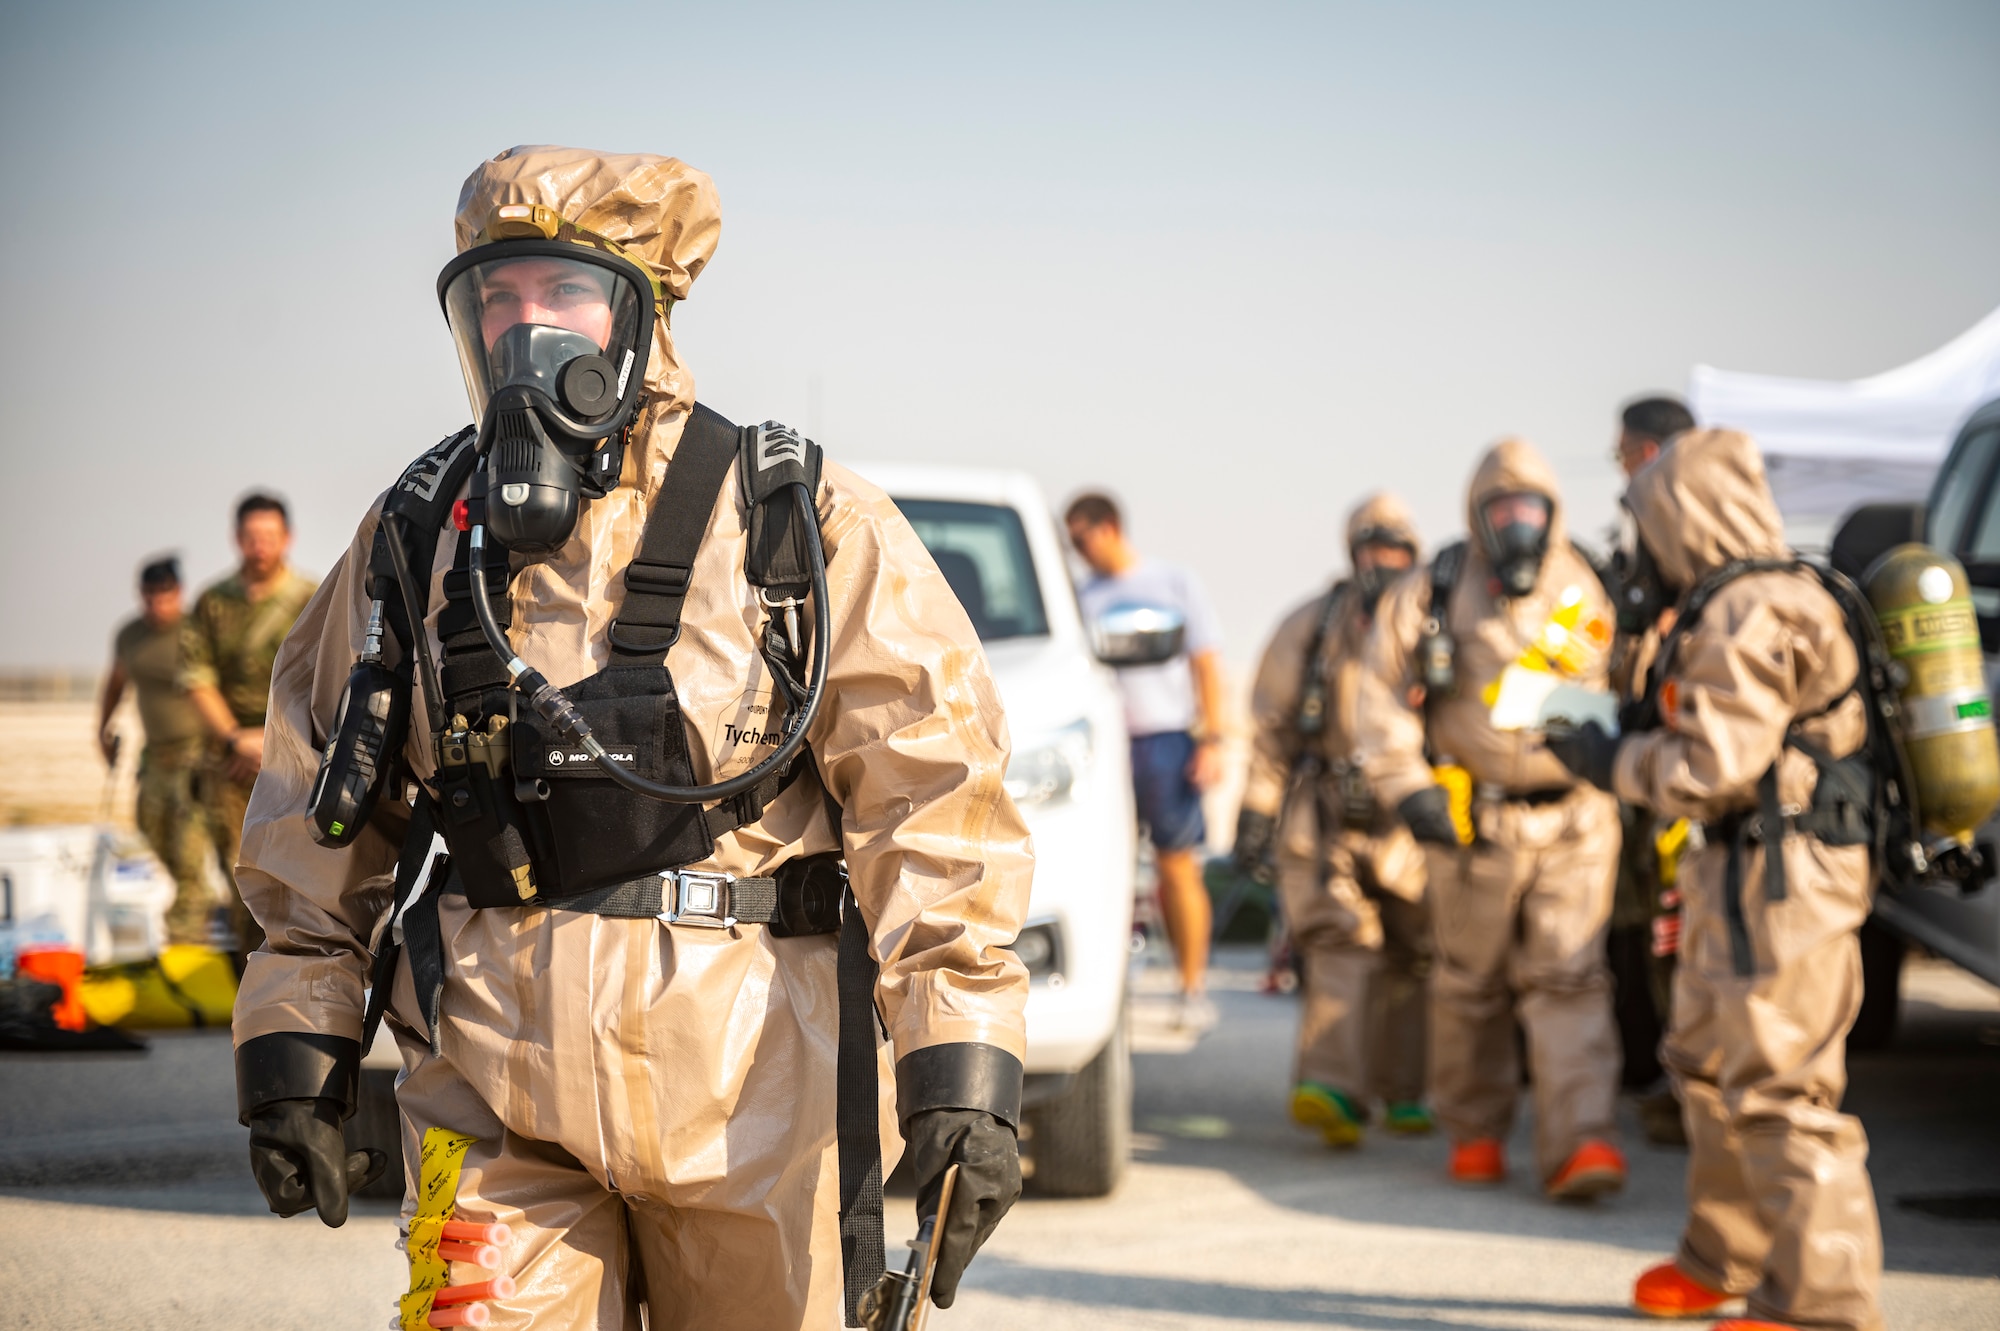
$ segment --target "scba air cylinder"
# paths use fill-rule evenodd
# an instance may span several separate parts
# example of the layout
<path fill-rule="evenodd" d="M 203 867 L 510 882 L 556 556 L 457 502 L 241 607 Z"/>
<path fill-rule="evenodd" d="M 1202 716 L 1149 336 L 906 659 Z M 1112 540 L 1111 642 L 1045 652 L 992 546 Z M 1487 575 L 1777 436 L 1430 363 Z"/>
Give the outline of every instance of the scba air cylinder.
<path fill-rule="evenodd" d="M 1890 650 L 1905 676 L 1900 692 L 1906 753 L 1917 789 L 1917 806 L 1925 831 L 1970 845 L 1976 829 L 2000 801 L 2000 739 L 1996 735 L 1977 621 L 1965 572 L 1957 561 L 1922 544 L 1906 544 L 1884 554 L 1868 572 L 1866 591 Z"/>

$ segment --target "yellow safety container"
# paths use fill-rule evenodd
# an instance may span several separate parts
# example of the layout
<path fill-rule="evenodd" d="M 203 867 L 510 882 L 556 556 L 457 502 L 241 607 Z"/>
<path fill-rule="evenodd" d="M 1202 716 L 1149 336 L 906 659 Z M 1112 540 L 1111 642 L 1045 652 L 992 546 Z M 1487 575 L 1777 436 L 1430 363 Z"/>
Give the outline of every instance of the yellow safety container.
<path fill-rule="evenodd" d="M 166 1029 L 196 1027 L 226 1027 L 230 1024 L 236 993 L 236 976 L 227 953 L 211 948 L 194 945 L 170 945 L 154 960 L 88 968 L 79 989 L 85 1011 L 97 1024 L 135 1029 Z"/>

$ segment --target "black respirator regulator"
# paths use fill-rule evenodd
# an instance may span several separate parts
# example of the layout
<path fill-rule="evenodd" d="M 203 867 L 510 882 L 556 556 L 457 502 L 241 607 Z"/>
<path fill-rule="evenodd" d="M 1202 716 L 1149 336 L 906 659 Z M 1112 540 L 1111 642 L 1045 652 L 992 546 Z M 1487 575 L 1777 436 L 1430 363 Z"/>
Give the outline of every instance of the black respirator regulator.
<path fill-rule="evenodd" d="M 539 204 L 497 208 L 476 243 L 444 266 L 436 286 L 457 349 L 478 431 L 477 451 L 483 461 L 471 499 L 484 508 L 487 528 L 509 552 L 533 560 L 552 555 L 573 534 L 584 498 L 601 498 L 616 486 L 623 463 L 623 435 L 639 411 L 656 314 L 663 320 L 671 304 L 656 276 L 613 243 L 577 227 Z"/>
<path fill-rule="evenodd" d="M 1505 594 L 1511 597 L 1526 597 L 1534 589 L 1547 553 L 1554 508 L 1547 496 L 1525 492 L 1492 495 L 1476 506 L 1475 522 L 1478 541 Z M 1489 515 L 1496 502 L 1504 498 L 1537 504 L 1543 510 L 1540 523 L 1519 520 L 1496 526 Z"/>

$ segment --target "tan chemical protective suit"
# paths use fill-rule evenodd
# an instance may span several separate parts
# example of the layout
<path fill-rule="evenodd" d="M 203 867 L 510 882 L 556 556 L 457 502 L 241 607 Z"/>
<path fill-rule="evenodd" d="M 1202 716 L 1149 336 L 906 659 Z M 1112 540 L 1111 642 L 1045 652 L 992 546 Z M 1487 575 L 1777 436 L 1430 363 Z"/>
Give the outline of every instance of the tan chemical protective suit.
<path fill-rule="evenodd" d="M 1621 840 L 1616 800 L 1575 779 L 1533 732 L 1495 729 L 1486 695 L 1507 667 L 1520 662 L 1566 604 L 1578 630 L 1568 635 L 1576 664 L 1569 683 L 1604 689 L 1613 613 L 1596 574 L 1568 543 L 1555 474 L 1529 443 L 1512 438 L 1492 447 L 1477 467 L 1468 498 L 1468 522 L 1495 495 L 1528 491 L 1551 503 L 1548 549 L 1535 586 L 1527 597 L 1502 598 L 1485 555 L 1473 541 L 1448 607 L 1436 607 L 1456 640 L 1456 695 L 1413 704 L 1414 658 L 1432 595 L 1428 568 L 1400 579 L 1384 597 L 1368 644 L 1357 737 L 1365 772 L 1389 809 L 1435 781 L 1425 752 L 1468 769 L 1475 783 L 1476 843 L 1466 848 L 1424 846 L 1436 956 L 1431 981 L 1430 1083 L 1432 1107 L 1455 1143 L 1508 1136 L 1521 1083 L 1513 1021 L 1525 1027 L 1532 1071 L 1539 1173 L 1545 1184 L 1586 1140 L 1615 1141 L 1614 1112 L 1619 1063 L 1604 950 Z"/>
<path fill-rule="evenodd" d="M 1365 822 L 1355 813 L 1344 818 L 1343 786 L 1358 776 L 1355 741 L 1363 646 L 1371 621 L 1357 588 L 1329 592 L 1340 599 L 1322 645 L 1326 684 L 1325 727 L 1316 738 L 1301 737 L 1297 724 L 1309 653 L 1327 607 L 1324 594 L 1296 609 L 1282 622 L 1263 655 L 1252 695 L 1253 737 L 1243 807 L 1282 820 L 1276 831 L 1278 884 L 1285 919 L 1303 971 L 1305 998 L 1298 1035 L 1294 1079 L 1327 1085 L 1365 1106 L 1372 1098 L 1390 1104 L 1419 1102 L 1423 1097 L 1426 989 L 1431 947 L 1422 851 L 1390 809 L 1377 801 Z M 1371 529 L 1420 548 L 1409 508 L 1394 495 L 1378 495 L 1358 506 L 1348 520 L 1349 549 L 1361 532 Z M 1318 775 L 1305 785 L 1299 769 L 1308 758 L 1316 761 Z"/>
<path fill-rule="evenodd" d="M 1783 805 L 1808 808 L 1818 776 L 1813 762 L 1785 741 L 1796 734 L 1836 757 L 1855 752 L 1866 738 L 1862 700 L 1853 690 L 1858 661 L 1839 606 L 1812 575 L 1804 571 L 1745 573 L 1719 590 L 1680 643 L 1666 671 L 1662 729 L 1629 737 L 1619 748 L 1614 785 L 1624 799 L 1708 825 L 1710 843 L 1682 858 L 1679 874 L 1684 916 L 1670 1030 L 1662 1052 L 1681 1092 L 1690 1139 L 1689 1219 L 1675 1263 L 1705 1286 L 1749 1295 L 1750 1314 L 1804 1327 L 1865 1331 L 1882 1326 L 1877 1299 L 1882 1253 L 1863 1128 L 1838 1108 L 1845 1088 L 1844 1041 L 1863 997 L 1857 931 L 1871 905 L 1867 847 L 1827 845 L 1796 831 L 1783 841 L 1786 889 L 1781 900 L 1767 896 L 1763 846 L 1747 845 L 1741 862 L 1741 916 L 1751 954 L 1740 968 L 1733 950 L 1726 873 L 1731 851 L 1715 824 L 1758 806 L 1757 782 L 1776 761 Z M 1739 432 L 1707 431 L 1686 435 L 1633 480 L 1628 502 L 1666 581 L 1685 590 L 1733 560 L 1785 558 L 1782 528 L 1755 445 Z"/>
<path fill-rule="evenodd" d="M 772 939 L 761 925 L 712 930 L 538 907 L 475 910 L 450 894 L 441 901 L 445 970 L 439 1057 L 432 1054 L 406 960 L 398 968 L 390 1019 L 407 1067 L 399 1090 L 413 1195 L 419 1144 L 431 1125 L 475 1136 L 458 1188 L 458 1216 L 513 1226 L 505 1267 L 520 1293 L 492 1305 L 493 1328 L 636 1328 L 642 1299 L 654 1327 L 838 1327 L 843 1303 L 835 1141 L 836 949 L 833 936 Z M 800 779 L 754 824 L 722 837 L 705 868 L 756 876 L 793 857 L 843 847 L 881 969 L 878 1005 L 896 1056 L 947 1042 L 982 1042 L 1022 1057 L 1027 973 L 1006 945 L 1019 933 L 1032 876 L 1029 834 L 1002 785 L 1009 745 L 1000 702 L 972 626 L 917 536 L 883 493 L 829 461 L 816 502 L 827 548 L 831 619 L 830 681 L 808 745 L 845 815 L 835 830 L 815 781 Z M 244 976 L 234 1024 L 238 1044 L 274 1031 L 359 1035 L 370 936 L 386 907 L 403 809 L 388 802 L 351 849 L 317 847 L 301 811 L 365 624 L 373 511 L 307 610 L 276 665 L 265 758 L 243 838 L 243 892 L 268 934 Z M 695 397 L 665 326 L 658 327 L 645 382 L 651 395 L 616 491 L 587 505 L 567 545 L 512 579 L 512 643 L 526 660 L 561 686 L 601 669 L 630 561 Z M 461 250 L 496 204 L 543 204 L 635 252 L 681 299 L 718 241 L 719 207 L 709 178 L 673 159 L 529 147 L 492 158 L 466 181 L 456 225 Z M 744 576 L 746 514 L 733 467 L 693 570 L 681 635 L 669 658 L 699 782 L 746 770 L 774 689 L 757 640 L 767 615 Z M 420 780 L 434 771 L 420 691 L 406 754 Z M 454 541 L 443 539 L 429 576 L 432 653 Z"/>

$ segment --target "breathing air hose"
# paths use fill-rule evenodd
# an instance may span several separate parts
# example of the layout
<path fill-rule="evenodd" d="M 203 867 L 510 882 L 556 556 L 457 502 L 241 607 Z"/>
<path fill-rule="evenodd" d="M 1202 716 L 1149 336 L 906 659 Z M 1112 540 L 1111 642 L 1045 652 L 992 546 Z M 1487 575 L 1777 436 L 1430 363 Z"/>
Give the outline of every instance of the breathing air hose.
<path fill-rule="evenodd" d="M 485 577 L 485 524 L 470 527 L 468 549 L 472 600 L 479 623 L 490 646 L 505 664 L 512 687 L 527 697 L 532 707 L 561 735 L 581 745 L 608 777 L 632 792 L 666 803 L 700 804 L 729 799 L 755 787 L 786 766 L 800 750 L 819 707 L 827 677 L 831 624 L 827 601 L 825 554 L 817 537 L 818 521 L 807 486 L 798 483 L 789 488 L 800 519 L 815 538 L 806 540 L 815 629 L 810 678 L 804 703 L 787 720 L 787 735 L 771 755 L 747 771 L 724 781 L 698 786 L 669 786 L 650 781 L 613 760 L 591 731 L 587 721 L 561 691 L 515 653 L 493 615 Z"/>

